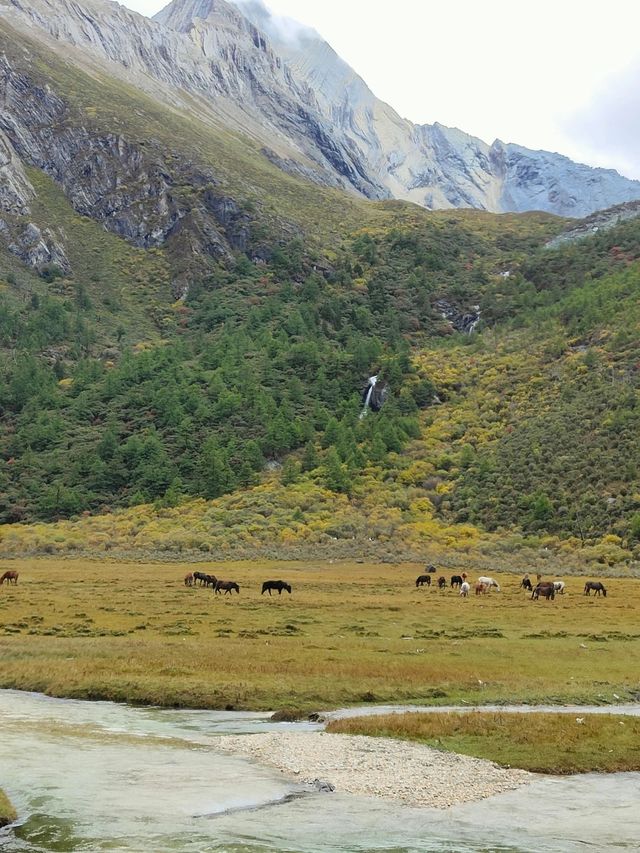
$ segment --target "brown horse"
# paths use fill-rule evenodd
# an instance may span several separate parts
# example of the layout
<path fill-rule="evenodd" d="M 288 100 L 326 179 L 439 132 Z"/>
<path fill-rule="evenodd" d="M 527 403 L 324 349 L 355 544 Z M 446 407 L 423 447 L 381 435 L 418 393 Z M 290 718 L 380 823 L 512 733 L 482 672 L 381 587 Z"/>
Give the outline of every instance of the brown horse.
<path fill-rule="evenodd" d="M 475 585 L 475 595 L 477 596 L 486 594 L 488 589 L 487 585 L 483 583 L 477 582 Z"/>
<path fill-rule="evenodd" d="M 590 596 L 591 591 L 593 590 L 595 595 L 598 596 L 602 594 L 605 598 L 607 594 L 606 589 L 601 582 L 590 581 L 585 584 L 584 591 L 584 595 Z"/>
<path fill-rule="evenodd" d="M 265 594 L 263 593 L 268 590 L 270 597 L 272 590 L 277 590 L 280 596 L 285 589 L 291 595 L 291 585 L 284 581 L 280 580 L 271 580 L 263 582 L 262 586 L 262 590 L 261 594 Z"/>
<path fill-rule="evenodd" d="M 223 591 L 227 594 L 230 594 L 233 589 L 239 594 L 239 586 L 236 582 L 228 581 L 218 580 L 215 585 L 215 592 L 219 593 Z"/>
<path fill-rule="evenodd" d="M 8 584 L 12 583 L 15 585 L 17 585 L 19 574 L 16 570 L 9 570 L 4 572 L 0 578 L 0 585 L 2 585 L 6 580 Z"/>
<path fill-rule="evenodd" d="M 438 588 L 441 589 L 446 589 L 447 584 L 446 579 L 444 576 L 440 576 L 442 577 L 439 577 L 437 582 L 438 584 Z"/>
<path fill-rule="evenodd" d="M 555 587 L 553 582 L 539 582 L 532 591 L 531 600 L 538 600 L 540 596 L 544 596 L 548 600 L 555 600 Z"/>
<path fill-rule="evenodd" d="M 185 586 L 192 587 L 194 582 L 194 577 L 192 573 L 188 573 L 184 578 L 184 582 Z"/>

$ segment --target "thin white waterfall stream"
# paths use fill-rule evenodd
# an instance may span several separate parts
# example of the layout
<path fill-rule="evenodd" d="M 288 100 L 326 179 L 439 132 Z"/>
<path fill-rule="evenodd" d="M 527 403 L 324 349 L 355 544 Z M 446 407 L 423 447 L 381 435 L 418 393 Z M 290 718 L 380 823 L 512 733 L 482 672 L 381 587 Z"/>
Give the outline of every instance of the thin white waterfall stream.
<path fill-rule="evenodd" d="M 376 375 L 369 378 L 368 383 L 368 389 L 367 394 L 365 400 L 363 409 L 360 415 L 360 419 L 364 418 L 368 411 L 369 410 L 371 397 L 378 379 L 378 375 Z"/>

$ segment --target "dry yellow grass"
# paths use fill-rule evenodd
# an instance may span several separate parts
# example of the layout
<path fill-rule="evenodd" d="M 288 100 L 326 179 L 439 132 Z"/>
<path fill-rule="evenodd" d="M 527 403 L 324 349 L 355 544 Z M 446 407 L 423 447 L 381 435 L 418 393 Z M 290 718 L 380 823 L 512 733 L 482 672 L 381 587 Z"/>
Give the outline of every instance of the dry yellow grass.
<path fill-rule="evenodd" d="M 568 578 L 566 594 L 551 602 L 531 602 L 514 575 L 497 575 L 504 592 L 463 600 L 453 590 L 415 589 L 418 564 L 386 565 L 307 563 L 142 564 L 40 559 L 12 561 L 4 566 L 20 571 L 19 584 L 0 589 L 0 686 L 42 691 L 56 695 L 199 707 L 273 709 L 289 706 L 307 709 L 365 702 L 471 703 L 537 701 L 612 702 L 636 698 L 640 668 L 640 580 L 606 580 L 609 595 L 605 600 L 583 597 L 584 578 Z M 217 596 L 207 589 L 184 587 L 183 576 L 195 568 L 240 583 L 240 596 Z M 281 577 L 293 584 L 293 595 L 260 596 L 262 580 Z"/>
<path fill-rule="evenodd" d="M 539 713 L 527 715 L 508 713 L 490 713 L 476 711 L 468 713 L 408 713 L 335 720 L 327 726 L 329 732 L 398 738 L 421 742 L 442 749 L 494 761 L 504 766 L 521 768 L 529 771 L 559 774 L 587 772 L 609 772 L 636 771 L 640 769 L 640 719 L 629 716 L 598 714 L 576 716 L 565 713 Z"/>
<path fill-rule="evenodd" d="M 17 817 L 16 811 L 4 792 L 0 788 L 0 828 L 1 828 L 14 821 Z"/>

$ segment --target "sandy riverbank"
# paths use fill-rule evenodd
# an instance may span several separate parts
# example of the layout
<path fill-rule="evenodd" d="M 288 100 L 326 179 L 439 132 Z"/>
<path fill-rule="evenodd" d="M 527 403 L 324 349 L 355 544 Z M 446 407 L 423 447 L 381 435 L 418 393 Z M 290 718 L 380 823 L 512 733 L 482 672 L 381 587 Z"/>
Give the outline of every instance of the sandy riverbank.
<path fill-rule="evenodd" d="M 422 745 L 392 739 L 332 734 L 324 732 L 302 733 L 283 732 L 234 736 L 221 736 L 215 745 L 223 751 L 247 755 L 262 763 L 276 768 L 296 779 L 307 782 L 318 778 L 331 782 L 338 792 L 379 797 L 408 805 L 447 808 L 461 803 L 479 800 L 498 793 L 516 788 L 533 780 L 535 776 L 523 770 L 501 768 L 491 762 L 441 751 Z"/>

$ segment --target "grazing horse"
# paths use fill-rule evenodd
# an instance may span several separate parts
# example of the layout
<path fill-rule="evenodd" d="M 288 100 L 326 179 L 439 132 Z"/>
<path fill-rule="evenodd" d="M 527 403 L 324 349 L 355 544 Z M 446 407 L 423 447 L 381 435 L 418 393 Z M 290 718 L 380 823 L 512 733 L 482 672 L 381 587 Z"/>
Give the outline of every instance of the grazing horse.
<path fill-rule="evenodd" d="M 524 588 L 524 589 L 529 591 L 533 591 L 533 589 L 531 581 L 528 574 L 523 577 L 523 578 L 520 585 L 520 588 Z"/>
<path fill-rule="evenodd" d="M 593 590 L 595 595 L 598 596 L 602 593 L 605 598 L 607 594 L 606 589 L 601 582 L 590 581 L 585 584 L 584 591 L 584 595 L 590 596 L 591 591 Z"/>
<path fill-rule="evenodd" d="M 464 597 L 468 597 L 468 596 L 470 589 L 470 585 L 467 581 L 463 581 L 461 585 L 460 586 L 460 596 Z"/>
<path fill-rule="evenodd" d="M 281 595 L 283 590 L 286 590 L 291 595 L 291 586 L 287 582 L 280 580 L 275 581 L 271 580 L 269 581 L 263 582 L 261 595 L 266 591 L 268 591 L 271 597 L 271 590 L 277 590 L 279 595 Z"/>
<path fill-rule="evenodd" d="M 215 584 L 215 592 L 219 593 L 224 590 L 225 594 L 230 594 L 233 589 L 239 594 L 239 586 L 236 582 L 230 581 L 217 580 Z"/>
<path fill-rule="evenodd" d="M 431 584 L 431 578 L 429 574 L 424 574 L 417 577 L 415 584 L 417 588 L 418 587 L 426 584 L 429 588 Z"/>
<path fill-rule="evenodd" d="M 475 583 L 475 595 L 477 596 L 487 594 L 488 588 L 486 584 L 479 582 Z"/>
<path fill-rule="evenodd" d="M 555 586 L 553 582 L 539 582 L 533 590 L 531 597 L 532 600 L 538 600 L 541 595 L 545 597 L 548 600 L 555 600 Z"/>
<path fill-rule="evenodd" d="M 194 582 L 194 577 L 193 573 L 189 573 L 184 577 L 184 582 L 185 586 L 190 587 L 192 587 Z"/>
<path fill-rule="evenodd" d="M 450 584 L 451 588 L 457 588 L 461 586 L 463 582 L 463 580 L 462 576 L 458 575 L 453 575 L 450 580 Z"/>
<path fill-rule="evenodd" d="M 565 586 L 565 582 L 561 581 L 555 581 L 553 583 L 555 593 L 564 594 Z"/>
<path fill-rule="evenodd" d="M 487 587 L 487 593 L 493 586 L 499 593 L 501 590 L 499 585 L 492 577 L 481 576 L 483 577 L 478 578 L 478 583 L 483 584 Z"/>
<path fill-rule="evenodd" d="M 0 585 L 4 584 L 5 580 L 6 580 L 8 584 L 14 583 L 12 584 L 17 585 L 19 574 L 16 570 L 6 570 L 0 578 Z"/>
<path fill-rule="evenodd" d="M 207 578 L 210 576 L 200 571 L 193 572 L 194 583 L 199 580 L 201 586 L 205 584 Z"/>
<path fill-rule="evenodd" d="M 441 589 L 445 589 L 447 585 L 445 576 L 440 576 L 442 577 L 439 577 L 437 582 L 438 584 L 438 588 Z"/>

